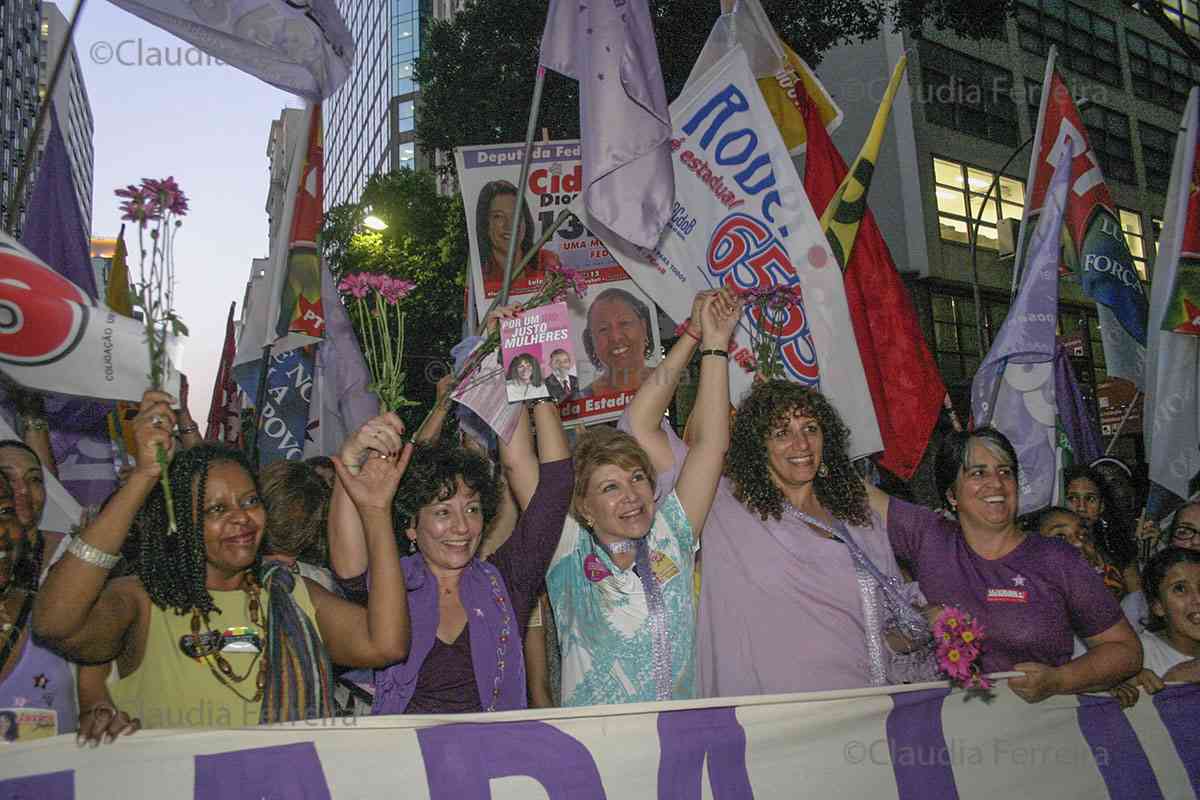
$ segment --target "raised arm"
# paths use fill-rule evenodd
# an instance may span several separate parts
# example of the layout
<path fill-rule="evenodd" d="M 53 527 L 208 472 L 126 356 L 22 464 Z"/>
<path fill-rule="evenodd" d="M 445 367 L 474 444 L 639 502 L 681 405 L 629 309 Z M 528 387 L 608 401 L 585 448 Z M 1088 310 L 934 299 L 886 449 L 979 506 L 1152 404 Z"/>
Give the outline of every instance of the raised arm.
<path fill-rule="evenodd" d="M 695 437 L 679 471 L 675 491 L 696 535 L 701 531 L 716 492 L 730 440 L 730 416 L 728 343 L 742 312 L 743 302 L 727 289 L 707 297 L 701 310 L 703 332 L 698 395 L 693 411 Z"/>
<path fill-rule="evenodd" d="M 70 550 L 49 573 L 37 596 L 33 612 L 33 633 L 69 660 L 90 663 L 114 660 L 128 643 L 126 634 L 137 618 L 139 607 L 131 592 L 121 590 L 129 582 L 117 581 L 106 588 L 109 569 L 94 562 L 120 553 L 136 514 L 159 480 L 161 469 L 156 457 L 157 446 L 165 447 L 169 457 L 173 455 L 174 441 L 172 434 L 176 421 L 171 409 L 173 398 L 161 392 L 146 392 L 133 422 L 136 464 L 129 478 L 91 524 L 79 534 L 78 541 L 84 544 L 85 558 Z M 167 535 L 161 531 L 146 531 L 144 535 Z"/>
<path fill-rule="evenodd" d="M 334 481 L 327 526 L 330 551 L 330 565 L 336 577 L 353 578 L 361 575 L 367 570 L 368 560 L 367 546 L 359 513 L 341 480 Z M 350 472 L 358 470 L 373 454 L 399 455 L 403 447 L 403 423 L 394 413 L 386 413 L 370 420 L 349 436 L 343 444 L 339 454 L 340 459 Z"/>
<path fill-rule="evenodd" d="M 683 325 L 684 334 L 680 336 L 667 355 L 639 388 L 627 412 L 629 431 L 649 456 L 656 472 L 662 473 L 674 468 L 674 458 L 666 433 L 660 428 L 660 423 L 673 397 L 678 384 L 702 338 L 702 311 L 706 298 L 715 292 L 699 292 L 694 299 L 691 316 Z"/>
<path fill-rule="evenodd" d="M 433 408 L 413 437 L 414 441 L 421 444 L 436 442 L 439 438 L 451 408 L 452 402 L 448 396 L 454 381 L 454 374 L 447 374 L 438 381 L 436 387 L 436 400 Z"/>
<path fill-rule="evenodd" d="M 526 509 L 538 485 L 539 473 L 539 464 L 563 460 L 571 455 L 557 404 L 547 398 L 529 402 L 530 413 L 522 417 L 514 434 L 508 443 L 501 441 L 499 447 L 501 464 L 507 481 L 522 511 Z M 535 457 L 533 439 L 530 428 L 529 416 L 533 417 L 533 426 L 536 430 L 537 452 Z"/>
<path fill-rule="evenodd" d="M 368 460 L 357 473 L 351 473 L 339 457 L 333 459 L 339 483 L 354 505 L 364 532 L 370 590 L 366 608 L 339 597 L 310 581 L 308 585 L 316 613 L 318 626 L 332 661 L 350 667 L 381 667 L 407 658 L 411 636 L 411 630 L 406 587 L 392 524 L 392 500 L 412 454 L 412 444 L 405 446 L 398 457 L 380 453 Z"/>

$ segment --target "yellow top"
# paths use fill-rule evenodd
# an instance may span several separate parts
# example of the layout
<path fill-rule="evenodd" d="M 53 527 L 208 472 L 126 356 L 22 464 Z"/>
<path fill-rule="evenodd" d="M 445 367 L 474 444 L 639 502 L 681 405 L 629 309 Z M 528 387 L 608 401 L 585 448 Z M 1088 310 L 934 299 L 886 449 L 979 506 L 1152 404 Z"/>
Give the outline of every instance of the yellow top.
<path fill-rule="evenodd" d="M 247 702 L 215 677 L 211 669 L 218 669 L 215 657 L 196 659 L 186 655 L 181 648 L 182 637 L 191 635 L 191 613 L 180 616 L 172 609 L 163 610 L 152 604 L 145 652 L 141 665 L 134 673 L 118 680 L 110 691 L 117 708 L 141 719 L 143 728 L 234 728 L 259 725 L 261 701 Z M 243 626 L 259 635 L 262 649 L 266 648 L 266 632 L 251 623 L 249 612 L 249 596 L 243 590 L 209 592 L 221 613 L 214 612 L 209 618 L 210 625 L 201 629 L 222 632 Z M 227 679 L 245 698 L 254 697 L 259 666 L 253 653 L 232 651 L 228 646 L 221 653 L 237 676 L 248 675 L 241 683 Z M 293 597 L 302 611 L 315 621 L 316 615 L 304 580 L 297 576 Z M 268 591 L 261 591 L 260 623 L 266 624 L 268 610 Z"/>

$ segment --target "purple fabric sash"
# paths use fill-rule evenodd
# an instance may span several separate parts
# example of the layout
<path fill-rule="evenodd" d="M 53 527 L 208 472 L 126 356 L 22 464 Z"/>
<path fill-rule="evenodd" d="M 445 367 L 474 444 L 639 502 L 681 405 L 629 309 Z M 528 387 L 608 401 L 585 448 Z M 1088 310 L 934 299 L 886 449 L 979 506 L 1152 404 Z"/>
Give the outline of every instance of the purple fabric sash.
<path fill-rule="evenodd" d="M 459 596 L 467 614 L 473 667 L 483 711 L 517 710 L 527 708 L 526 681 L 521 638 L 508 590 L 498 570 L 493 566 L 476 558 L 463 571 L 459 584 Z M 408 660 L 375 672 L 376 692 L 372 713 L 376 715 L 404 713 L 416 688 L 421 667 L 434 645 L 440 618 L 438 602 L 438 583 L 420 554 L 401 559 L 407 587 L 412 629 L 412 643 Z"/>

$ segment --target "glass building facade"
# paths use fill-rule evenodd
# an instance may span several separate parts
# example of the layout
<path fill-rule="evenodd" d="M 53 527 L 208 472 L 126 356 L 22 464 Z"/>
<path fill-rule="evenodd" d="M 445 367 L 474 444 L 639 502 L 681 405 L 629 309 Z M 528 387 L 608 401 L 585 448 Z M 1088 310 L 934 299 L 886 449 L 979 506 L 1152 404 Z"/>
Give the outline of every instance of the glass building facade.
<path fill-rule="evenodd" d="M 0 0 L 0 220 L 7 218 L 9 200 L 23 160 L 32 148 L 29 139 L 37 115 L 41 45 L 40 33 L 41 9 L 39 0 Z M 20 202 L 22 206 L 27 202 L 33 181 L 31 176 Z"/>
<path fill-rule="evenodd" d="M 358 200 L 369 176 L 405 167 L 419 166 L 414 133 L 414 104 L 417 88 L 413 80 L 413 67 L 419 52 L 422 30 L 431 13 L 430 0 L 338 0 L 337 4 L 357 44 L 356 63 L 346 83 L 324 105 L 325 193 L 326 208 Z"/>

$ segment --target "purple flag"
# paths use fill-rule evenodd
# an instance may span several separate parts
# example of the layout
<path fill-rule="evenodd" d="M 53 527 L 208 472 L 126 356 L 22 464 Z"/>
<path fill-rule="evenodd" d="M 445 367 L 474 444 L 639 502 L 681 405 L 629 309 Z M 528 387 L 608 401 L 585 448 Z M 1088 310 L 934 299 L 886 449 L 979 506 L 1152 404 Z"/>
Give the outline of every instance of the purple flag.
<path fill-rule="evenodd" d="M 583 200 L 591 219 L 634 245 L 653 249 L 669 220 L 675 192 L 669 141 L 672 132 L 662 75 L 646 0 L 552 0 L 541 45 L 540 65 L 580 81 L 580 121 L 584 185 Z"/>
<path fill-rule="evenodd" d="M 50 113 L 50 127 L 47 142 L 37 173 L 37 178 L 26 214 L 21 243 L 48 265 L 84 291 L 94 300 L 99 297 L 90 259 L 89 245 L 84 227 L 65 144 L 57 118 L 56 108 L 52 106 Z"/>
<path fill-rule="evenodd" d="M 1056 410 L 1054 376 L 1054 360 L 1057 344 L 1056 337 L 1060 241 L 1073 148 L 1067 141 L 1056 167 L 1029 248 L 1030 255 L 1015 302 L 972 383 L 972 412 L 978 426 L 991 425 L 1005 434 L 1011 441 L 1019 458 L 1019 509 L 1022 514 L 1042 508 L 1052 501 L 1056 463 Z"/>
<path fill-rule="evenodd" d="M 1091 463 L 1103 455 L 1100 436 L 1076 380 L 1065 349 L 1060 344 L 1056 351 L 1054 363 L 1056 404 L 1060 422 L 1070 444 L 1076 463 Z"/>
<path fill-rule="evenodd" d="M 321 293 L 324 318 L 324 341 L 317 346 L 315 392 L 310 413 L 310 427 L 314 419 L 318 422 L 310 446 L 314 452 L 306 451 L 306 455 L 328 455 L 336 453 L 346 435 L 380 412 L 378 397 L 367 389 L 371 378 L 347 312 L 340 299 L 328 266 L 323 264 L 321 270 Z"/>

